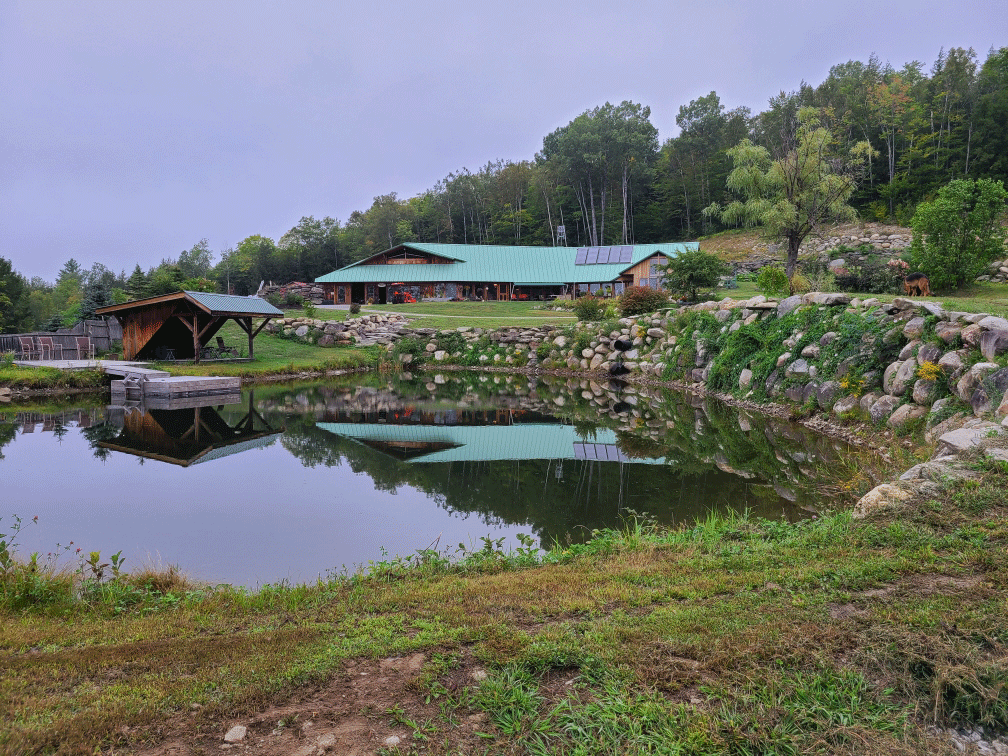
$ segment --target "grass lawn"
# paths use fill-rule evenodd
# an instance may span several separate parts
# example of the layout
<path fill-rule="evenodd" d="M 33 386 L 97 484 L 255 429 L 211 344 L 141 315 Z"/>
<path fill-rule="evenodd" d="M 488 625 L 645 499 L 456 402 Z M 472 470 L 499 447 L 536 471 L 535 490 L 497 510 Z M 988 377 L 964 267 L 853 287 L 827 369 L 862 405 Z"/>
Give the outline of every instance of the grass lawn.
<path fill-rule="evenodd" d="M 984 726 L 986 733 L 1008 731 L 1008 475 L 1008 465 L 976 459 L 976 481 L 953 483 L 861 522 L 841 512 L 798 523 L 711 518 L 692 527 L 660 532 L 630 521 L 624 530 L 602 532 L 586 545 L 502 554 L 489 546 L 456 564 L 429 550 L 409 560 L 387 559 L 354 576 L 248 591 L 190 586 L 176 574 L 145 574 L 98 581 L 84 564 L 81 578 L 18 567 L 7 570 L 0 587 L 0 751 L 7 753 L 118 753 L 169 742 L 186 745 L 176 753 L 215 753 L 233 723 L 250 727 L 246 745 L 268 754 L 291 753 L 330 732 L 338 739 L 336 752 L 374 752 L 392 734 L 402 739 L 379 753 L 603 754 L 936 753 L 952 750 L 930 727 Z"/>
<path fill-rule="evenodd" d="M 576 321 L 576 317 L 567 311 L 539 310 L 533 308 L 544 303 L 522 302 L 495 302 L 423 302 L 412 304 L 363 306 L 361 312 L 399 312 L 410 318 L 410 325 L 414 327 L 449 329 L 464 325 L 486 328 L 498 328 L 512 326 L 529 326 L 549 324 L 568 324 Z"/>
<path fill-rule="evenodd" d="M 254 341 L 255 362 L 249 363 L 210 362 L 197 365 L 188 362 L 172 363 L 153 363 L 151 367 L 164 370 L 174 375 L 207 375 L 253 377 L 257 375 L 296 373 L 300 371 L 342 369 L 374 365 L 383 350 L 376 347 L 358 348 L 319 347 L 261 332 Z M 247 352 L 247 336 L 235 322 L 229 320 L 218 333 L 228 345 L 233 346 L 243 355 Z"/>
<path fill-rule="evenodd" d="M 977 283 L 951 295 L 943 295 L 927 298 L 927 301 L 939 304 L 948 311 L 957 311 L 977 313 L 984 312 L 1001 316 L 1008 316 L 1008 284 Z M 718 290 L 717 297 L 729 296 L 734 299 L 748 299 L 761 293 L 754 282 L 743 281 L 738 283 L 738 288 L 734 290 Z M 899 295 L 892 294 L 850 293 L 862 299 L 876 298 L 882 301 L 890 302 Z"/>

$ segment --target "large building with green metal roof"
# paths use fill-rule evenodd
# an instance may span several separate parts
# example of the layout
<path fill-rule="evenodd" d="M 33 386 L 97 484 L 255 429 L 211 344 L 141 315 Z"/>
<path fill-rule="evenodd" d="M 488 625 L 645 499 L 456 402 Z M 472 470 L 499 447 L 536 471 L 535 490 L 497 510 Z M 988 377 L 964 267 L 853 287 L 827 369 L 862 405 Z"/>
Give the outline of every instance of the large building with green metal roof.
<path fill-rule="evenodd" d="M 402 244 L 317 278 L 328 300 L 336 304 L 393 302 L 407 296 L 451 300 L 526 300 L 576 296 L 581 293 L 617 295 L 628 285 L 658 286 L 658 265 L 686 250 L 697 248 L 697 242 L 583 247 L 547 247 L 414 243 Z"/>

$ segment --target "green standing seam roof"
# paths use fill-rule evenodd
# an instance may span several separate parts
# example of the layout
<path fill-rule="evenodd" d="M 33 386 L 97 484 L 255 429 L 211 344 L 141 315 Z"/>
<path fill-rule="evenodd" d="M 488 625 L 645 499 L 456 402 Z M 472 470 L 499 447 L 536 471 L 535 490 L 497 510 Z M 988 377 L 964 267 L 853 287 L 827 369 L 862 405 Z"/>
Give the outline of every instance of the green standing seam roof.
<path fill-rule="evenodd" d="M 283 316 L 283 312 L 265 300 L 256 296 L 248 297 L 233 295 L 188 291 L 184 291 L 185 294 L 212 312 L 240 313 L 257 316 Z"/>
<path fill-rule="evenodd" d="M 600 429 L 590 437 L 582 437 L 573 426 L 550 424 L 521 424 L 509 426 L 456 426 L 320 423 L 315 426 L 328 432 L 364 443 L 434 443 L 451 445 L 452 448 L 439 450 L 407 460 L 409 464 L 425 463 L 498 461 L 507 460 L 580 459 L 606 461 L 618 461 L 649 464 L 665 464 L 665 459 L 630 459 L 618 449 L 616 435 L 612 430 Z"/>
<path fill-rule="evenodd" d="M 477 283 L 514 283 L 518 285 L 553 285 L 577 283 L 603 283 L 617 280 L 623 272 L 660 251 L 672 258 L 685 250 L 699 248 L 696 242 L 633 245 L 631 262 L 575 266 L 577 247 L 545 247 L 409 243 L 398 246 L 421 252 L 457 260 L 453 263 L 425 264 L 367 264 L 363 260 L 317 278 L 318 283 L 374 283 L 399 281 L 406 283 L 468 282 Z"/>

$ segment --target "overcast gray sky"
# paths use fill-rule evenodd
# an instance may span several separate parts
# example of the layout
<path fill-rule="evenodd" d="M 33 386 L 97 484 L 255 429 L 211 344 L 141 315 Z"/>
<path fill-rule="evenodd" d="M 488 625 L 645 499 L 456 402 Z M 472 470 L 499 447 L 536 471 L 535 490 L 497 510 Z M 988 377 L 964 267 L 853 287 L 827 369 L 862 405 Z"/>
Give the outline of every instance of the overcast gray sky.
<path fill-rule="evenodd" d="M 989 48 L 1008 45 L 1008 12 L 1004 0 L 847 0 L 843 2 L 714 0 L 708 3 L 495 1 L 371 2 L 201 2 L 47 2 L 0 0 L 0 251 L 21 274 L 53 280 L 67 258 L 129 272 L 138 261 L 145 269 L 207 237 L 215 252 L 256 232 L 277 239 L 303 216 L 334 216 L 344 223 L 351 211 L 368 209 L 375 195 L 394 191 L 408 199 L 462 166 L 475 170 L 491 159 L 530 159 L 541 146 L 543 136 L 596 105 L 628 99 L 650 106 L 661 141 L 675 135 L 678 106 L 715 89 L 728 109 L 744 104 L 759 112 L 777 92 L 823 81 L 831 65 L 876 54 L 896 67 L 918 59 L 929 69 L 941 47 L 974 47 L 982 63 Z"/>

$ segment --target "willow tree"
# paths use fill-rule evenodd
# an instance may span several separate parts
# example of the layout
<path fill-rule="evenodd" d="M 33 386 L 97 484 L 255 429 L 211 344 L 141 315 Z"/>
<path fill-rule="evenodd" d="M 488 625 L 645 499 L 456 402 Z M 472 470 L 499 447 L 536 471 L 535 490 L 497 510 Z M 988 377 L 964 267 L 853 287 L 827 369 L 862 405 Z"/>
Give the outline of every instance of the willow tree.
<path fill-rule="evenodd" d="M 745 139 L 727 152 L 735 165 L 727 180 L 727 188 L 740 197 L 723 207 L 717 202 L 704 209 L 705 215 L 717 217 L 727 225 L 760 226 L 769 238 L 787 243 L 786 273 L 790 280 L 795 270 L 800 246 L 808 235 L 824 225 L 854 220 L 857 212 L 847 204 L 865 173 L 866 163 L 874 152 L 868 142 L 859 142 L 846 153 L 837 148 L 829 131 L 820 125 L 813 109 L 804 107 L 798 114 L 798 125 L 792 136 L 784 141 L 780 155 L 774 160 L 767 149 Z"/>

